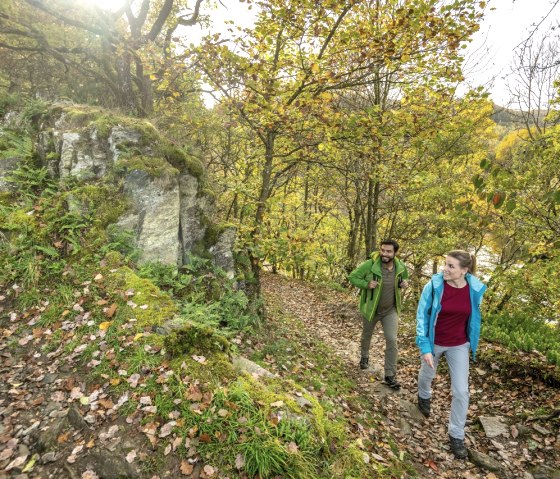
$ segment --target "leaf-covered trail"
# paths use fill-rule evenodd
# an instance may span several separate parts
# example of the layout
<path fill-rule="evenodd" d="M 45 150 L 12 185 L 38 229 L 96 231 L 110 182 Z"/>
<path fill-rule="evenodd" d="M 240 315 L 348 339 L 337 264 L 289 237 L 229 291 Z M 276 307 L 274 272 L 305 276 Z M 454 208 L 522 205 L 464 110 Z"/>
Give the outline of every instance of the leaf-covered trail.
<path fill-rule="evenodd" d="M 472 478 L 560 478 L 560 438 L 558 417 L 548 421 L 534 420 L 535 411 L 546 411 L 559 406 L 560 391 L 530 378 L 508 377 L 507 371 L 500 371 L 500 364 L 478 362 L 471 365 L 471 403 L 465 441 L 473 453 L 468 461 L 455 460 L 447 447 L 447 424 L 450 402 L 449 378 L 445 365 L 441 365 L 433 385 L 432 416 L 426 420 L 416 409 L 416 379 L 419 362 L 417 349 L 414 340 L 414 325 L 411 319 L 401 320 L 399 335 L 399 367 L 398 378 L 403 386 L 400 392 L 396 392 L 381 384 L 383 372 L 384 339 L 380 325 L 376 328 L 370 352 L 370 368 L 364 372 L 358 368 L 361 321 L 357 307 L 358 299 L 354 296 L 329 290 L 279 275 L 263 274 L 262 288 L 266 300 L 280 305 L 284 313 L 299 319 L 310 337 L 322 341 L 344 362 L 348 375 L 356 382 L 356 394 L 368 399 L 372 413 L 386 418 L 381 425 L 395 436 L 401 450 L 405 450 L 414 463 L 419 477 Z M 502 433 L 497 435 L 481 425 L 480 417 L 497 418 L 498 425 L 502 425 Z M 383 448 L 379 451 L 365 451 L 383 459 Z M 494 346 L 482 344 L 482 349 Z"/>

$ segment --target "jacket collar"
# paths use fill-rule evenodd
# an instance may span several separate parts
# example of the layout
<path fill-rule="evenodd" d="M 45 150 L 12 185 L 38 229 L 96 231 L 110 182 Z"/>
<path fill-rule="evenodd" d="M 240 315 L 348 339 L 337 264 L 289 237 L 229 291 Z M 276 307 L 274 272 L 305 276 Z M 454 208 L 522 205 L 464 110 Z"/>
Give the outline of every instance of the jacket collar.
<path fill-rule="evenodd" d="M 477 277 L 469 273 L 465 277 L 471 289 L 477 292 L 486 290 L 486 285 L 480 281 Z M 442 286 L 444 282 L 443 277 L 443 273 L 438 273 L 432 277 L 432 280 L 435 288 L 438 288 Z"/>

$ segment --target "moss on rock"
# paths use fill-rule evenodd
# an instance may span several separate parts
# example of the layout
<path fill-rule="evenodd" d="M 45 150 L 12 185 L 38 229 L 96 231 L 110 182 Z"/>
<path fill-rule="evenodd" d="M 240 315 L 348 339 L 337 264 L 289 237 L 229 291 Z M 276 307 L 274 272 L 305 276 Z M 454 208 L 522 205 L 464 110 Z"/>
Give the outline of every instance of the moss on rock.
<path fill-rule="evenodd" d="M 227 339 L 216 332 L 217 331 L 209 326 L 188 322 L 181 329 L 175 330 L 166 336 L 164 342 L 166 350 L 173 358 L 187 354 L 200 354 L 202 355 L 221 352 L 225 353 L 229 352 L 230 345 Z"/>
<path fill-rule="evenodd" d="M 227 223 L 212 223 L 207 226 L 205 233 L 204 239 L 204 243 L 207 247 L 214 246 L 217 242 L 220 236 L 227 230 L 231 228 L 236 228 L 232 223 Z"/>
<path fill-rule="evenodd" d="M 110 270 L 106 273 L 108 277 L 107 282 L 110 287 L 123 292 L 129 292 L 134 293 L 128 298 L 137 306 L 131 309 L 136 320 L 137 329 L 142 330 L 149 326 L 157 326 L 161 325 L 166 321 L 174 317 L 178 312 L 177 304 L 165 293 L 160 290 L 149 280 L 140 277 L 129 268 L 124 265 L 115 270 Z"/>
<path fill-rule="evenodd" d="M 128 157 L 126 156 L 119 158 L 119 159 L 115 166 L 119 170 L 129 171 L 138 170 L 146 172 L 153 178 L 159 178 L 170 179 L 178 176 L 179 171 L 163 158 L 143 155 L 136 155 Z"/>
<path fill-rule="evenodd" d="M 190 355 L 185 355 L 177 357 L 171 361 L 171 368 L 176 371 L 181 372 L 181 374 L 187 373 L 190 377 L 194 378 L 202 383 L 210 384 L 214 387 L 219 387 L 235 379 L 237 375 L 227 353 L 215 352 L 201 362 L 196 360 Z"/>

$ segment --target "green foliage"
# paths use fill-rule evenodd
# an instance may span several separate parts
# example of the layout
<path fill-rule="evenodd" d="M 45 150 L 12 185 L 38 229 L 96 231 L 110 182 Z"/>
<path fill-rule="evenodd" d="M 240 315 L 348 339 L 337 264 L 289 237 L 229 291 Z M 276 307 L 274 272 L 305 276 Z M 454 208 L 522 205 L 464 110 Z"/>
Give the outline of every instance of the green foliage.
<path fill-rule="evenodd" d="M 156 262 L 143 264 L 139 268 L 138 274 L 144 278 L 148 278 L 162 289 L 182 299 L 181 316 L 189 321 L 225 330 L 229 333 L 237 332 L 253 327 L 258 324 L 258 317 L 251 309 L 251 305 L 245 293 L 235 287 L 235 283 L 226 276 L 224 272 L 213 267 L 208 259 L 190 255 L 188 262 L 179 271 L 174 265 L 166 265 Z"/>
<path fill-rule="evenodd" d="M 557 324 L 546 323 L 540 320 L 522 313 L 502 313 L 500 314 L 490 314 L 486 316 L 483 331 L 483 336 L 492 341 L 496 341 L 501 343 L 510 349 L 515 350 L 519 350 L 528 352 L 537 351 L 544 355 L 551 364 L 560 367 L 560 329 Z"/>
<path fill-rule="evenodd" d="M 8 94 L 2 94 L 0 97 L 0 116 L 3 116 L 10 111 L 13 111 L 17 106 L 21 105 L 22 99 L 18 95 Z"/>
<path fill-rule="evenodd" d="M 18 132 L 2 129 L 0 129 L 0 161 L 10 158 L 17 158 L 21 160 L 27 160 L 31 158 L 32 150 L 32 140 L 30 136 L 24 135 Z"/>
<path fill-rule="evenodd" d="M 174 265 L 168 264 L 164 264 L 160 262 L 146 262 L 139 266 L 138 271 L 138 276 L 149 279 L 162 290 L 166 291 L 175 296 L 180 297 L 185 288 L 193 281 L 192 275 L 183 273 Z"/>
<path fill-rule="evenodd" d="M 46 195 L 54 191 L 54 182 L 49 176 L 47 169 L 43 167 L 38 167 L 28 162 L 23 162 L 19 164 L 17 169 L 15 170 L 7 177 L 8 181 L 16 186 L 20 195 L 24 198 L 29 200 L 37 197 L 39 193 Z"/>
<path fill-rule="evenodd" d="M 102 255 L 105 255 L 111 251 L 115 251 L 123 255 L 125 262 L 130 261 L 136 263 L 140 255 L 140 250 L 135 246 L 136 238 L 134 231 L 124 229 L 120 226 L 116 224 L 109 224 L 107 228 L 107 242 L 100 249 Z"/>

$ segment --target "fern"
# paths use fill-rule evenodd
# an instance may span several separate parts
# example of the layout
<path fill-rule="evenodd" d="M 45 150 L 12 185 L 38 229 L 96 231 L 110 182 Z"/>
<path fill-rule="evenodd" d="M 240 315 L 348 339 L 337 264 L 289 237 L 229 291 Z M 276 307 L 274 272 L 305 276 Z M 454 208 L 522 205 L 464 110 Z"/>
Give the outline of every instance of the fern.
<path fill-rule="evenodd" d="M 31 137 L 8 130 L 4 130 L 0 129 L 0 160 L 11 158 L 16 158 L 27 159 L 31 158 L 32 150 L 33 146 Z"/>

